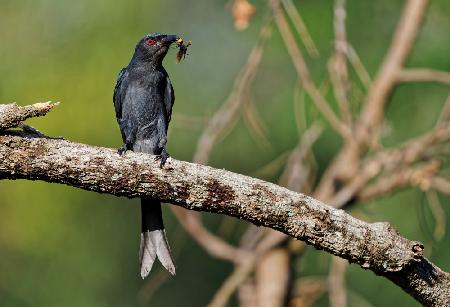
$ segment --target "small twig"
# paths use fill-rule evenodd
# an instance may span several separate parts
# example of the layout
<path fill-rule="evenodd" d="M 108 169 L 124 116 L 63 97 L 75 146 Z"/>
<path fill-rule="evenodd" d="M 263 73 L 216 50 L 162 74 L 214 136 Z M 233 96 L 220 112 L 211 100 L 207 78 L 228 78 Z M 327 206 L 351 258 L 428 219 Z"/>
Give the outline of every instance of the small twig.
<path fill-rule="evenodd" d="M 197 131 L 203 129 L 203 128 L 209 119 L 206 117 L 194 116 L 181 113 L 175 113 L 172 115 L 173 119 L 172 120 L 175 127 L 176 128 L 191 130 L 193 130 Z"/>
<path fill-rule="evenodd" d="M 362 83 L 365 88 L 368 89 L 371 85 L 372 81 L 370 76 L 366 68 L 362 62 L 356 51 L 348 41 L 345 50 L 346 55 L 348 59 L 355 71 Z"/>
<path fill-rule="evenodd" d="M 255 249 L 257 244 L 263 236 L 264 232 L 263 229 L 260 228 L 252 224 L 250 224 L 247 228 L 243 235 L 241 237 L 239 246 L 244 249 L 247 250 L 253 250 Z"/>
<path fill-rule="evenodd" d="M 384 120 L 384 110 L 391 92 L 398 81 L 397 76 L 411 50 L 423 19 L 428 4 L 428 0 L 407 0 L 387 53 L 384 58 L 381 66 L 370 88 L 364 105 L 354 130 L 354 138 L 347 139 L 341 150 L 336 156 L 333 162 L 324 173 L 315 193 L 320 199 L 329 200 L 333 195 L 336 181 L 344 182 L 352 179 L 359 171 L 360 157 L 367 147 L 378 143 L 379 129 Z"/>
<path fill-rule="evenodd" d="M 252 99 L 248 99 L 246 103 L 243 104 L 243 117 L 251 135 L 258 144 L 262 147 L 266 149 L 271 149 L 272 145 L 267 136 L 267 129 L 260 117 L 255 107 Z"/>
<path fill-rule="evenodd" d="M 351 306 L 364 307 L 376 307 L 370 303 L 367 298 L 366 298 L 359 293 L 355 291 L 351 291 L 350 288 L 348 291 L 349 301 L 352 303 Z"/>
<path fill-rule="evenodd" d="M 431 183 L 431 187 L 444 194 L 450 195 L 450 183 L 448 180 L 441 177 L 436 176 L 432 178 L 431 177 L 430 185 Z"/>
<path fill-rule="evenodd" d="M 291 149 L 280 154 L 276 158 L 265 165 L 256 170 L 251 172 L 250 175 L 254 177 L 260 178 L 264 178 L 273 176 L 278 173 L 286 162 L 291 152 Z"/>
<path fill-rule="evenodd" d="M 441 83 L 445 84 L 450 85 L 450 72 L 439 71 L 431 69 L 424 68 L 420 69 L 416 68 L 417 69 L 410 68 L 408 69 L 404 69 L 400 70 L 397 74 L 397 80 L 400 82 L 430 82 Z"/>
<path fill-rule="evenodd" d="M 330 77 L 334 90 L 335 96 L 340 108 L 342 120 L 350 127 L 352 123 L 351 113 L 349 105 L 348 94 L 350 85 L 348 77 L 347 58 L 346 54 L 347 42 L 345 19 L 346 17 L 345 0 L 335 0 L 334 17 L 335 47 L 334 52 L 329 61 L 329 69 Z"/>
<path fill-rule="evenodd" d="M 32 105 L 24 106 L 19 106 L 15 103 L 7 104 L 0 104 L 0 131 L 8 129 L 17 127 L 24 121 L 29 118 L 34 117 L 43 116 L 47 114 L 50 110 L 59 105 L 59 102 L 54 103 L 50 102 L 36 103 Z"/>
<path fill-rule="evenodd" d="M 249 257 L 249 253 L 244 250 L 234 247 L 225 241 L 209 232 L 203 225 L 200 217 L 197 212 L 190 212 L 182 208 L 172 206 L 172 211 L 184 228 L 197 242 L 201 246 L 212 256 L 219 259 L 223 259 L 234 263 L 238 263 L 244 261 Z"/>
<path fill-rule="evenodd" d="M 450 124 L 445 123 L 425 134 L 407 142 L 397 148 L 381 150 L 369 158 L 363 161 L 359 171 L 345 186 L 332 196 L 329 202 L 332 206 L 339 208 L 345 205 L 352 199 L 356 198 L 360 201 L 367 201 L 374 198 L 404 186 L 413 184 L 421 186 L 430 184 L 430 178 L 436 174 L 439 170 L 440 165 L 437 160 L 431 160 L 430 162 L 413 167 L 414 163 L 426 157 L 427 151 L 434 147 L 447 142 L 450 140 Z M 370 180 L 381 174 L 381 172 L 385 172 L 374 183 L 367 185 Z M 417 178 L 423 178 L 427 181 L 418 182 Z M 412 178 L 416 178 L 413 183 Z"/>
<path fill-rule="evenodd" d="M 320 277 L 304 277 L 296 281 L 294 288 L 293 297 L 290 302 L 289 307 L 307 307 L 311 306 L 324 294 L 328 287 L 327 282 Z"/>
<path fill-rule="evenodd" d="M 159 270 L 158 272 L 154 273 L 152 272 L 151 278 L 139 291 L 137 295 L 137 299 L 141 304 L 149 302 L 155 293 L 160 287 L 163 284 L 170 278 L 170 276 L 167 272 L 163 270 Z"/>
<path fill-rule="evenodd" d="M 281 3 L 287 13 L 300 37 L 303 42 L 308 53 L 311 57 L 318 58 L 320 55 L 318 50 L 300 14 L 292 0 L 281 0 Z"/>
<path fill-rule="evenodd" d="M 414 186 L 418 186 L 425 191 L 429 186 L 429 182 L 431 177 L 435 176 L 438 171 L 440 166 L 440 162 L 436 160 L 433 160 L 429 162 L 414 168 L 408 168 L 383 176 L 374 183 L 366 186 L 358 194 L 358 200 L 362 202 L 366 202 L 369 200 L 396 190 L 402 187 L 410 185 Z"/>
<path fill-rule="evenodd" d="M 388 51 L 385 57 L 369 91 L 364 108 L 362 111 L 358 127 L 359 135 L 358 142 L 366 142 L 367 138 L 371 138 L 384 119 L 384 109 L 390 93 L 398 81 L 399 74 L 403 69 L 402 67 L 411 51 L 424 17 L 429 0 L 408 0 L 405 6 Z"/>
<path fill-rule="evenodd" d="M 261 29 L 258 41 L 248 56 L 247 62 L 241 70 L 234 82 L 233 90 L 227 99 L 219 109 L 212 117 L 200 138 L 194 156 L 193 161 L 200 164 L 207 164 L 214 146 L 227 130 L 236 122 L 241 110 L 242 105 L 244 104 L 247 97 L 248 90 L 255 76 L 263 55 L 263 45 L 270 35 L 271 22 L 268 20 Z"/>
<path fill-rule="evenodd" d="M 229 275 L 225 281 L 219 289 L 215 294 L 212 300 L 208 305 L 208 307 L 225 307 L 231 296 L 236 290 L 245 280 L 252 271 L 253 271 L 258 259 L 265 253 L 272 248 L 287 239 L 284 234 L 277 232 L 271 232 L 260 242 L 256 248 L 254 253 L 252 257 L 247 258 L 245 262 L 235 268 L 233 272 Z"/>
<path fill-rule="evenodd" d="M 299 135 L 304 131 L 306 130 L 307 126 L 306 112 L 305 105 L 305 92 L 300 85 L 300 81 L 297 81 L 297 86 L 295 86 L 293 96 L 293 100 L 294 112 L 297 129 Z"/>
<path fill-rule="evenodd" d="M 223 217 L 219 223 L 214 235 L 221 239 L 227 241 L 225 240 L 231 239 L 234 233 L 234 232 L 239 225 L 239 221 L 236 219 L 231 218 L 227 217 Z M 236 248 L 241 249 L 240 247 L 234 247 L 232 248 Z"/>
<path fill-rule="evenodd" d="M 322 132 L 322 128 L 318 125 L 314 125 L 302 135 L 296 148 L 290 153 L 289 157 L 279 181 L 280 184 L 292 190 L 299 191 L 310 191 L 310 189 L 304 187 L 311 183 L 310 182 L 310 175 L 311 170 L 309 166 L 305 165 L 305 161 L 310 152 L 313 145 L 317 140 Z"/>
<path fill-rule="evenodd" d="M 362 161 L 358 174 L 353 177 L 345 186 L 332 196 L 329 202 L 332 206 L 339 208 L 345 205 L 351 200 L 356 198 L 360 201 L 366 201 L 408 185 L 413 185 L 422 187 L 432 185 L 437 183 L 441 185 L 434 187 L 438 190 L 443 186 L 442 181 L 434 177 L 440 169 L 440 163 L 436 160 L 434 160 L 414 166 L 414 164 L 424 159 L 427 159 L 428 151 L 437 146 L 450 142 L 450 123 L 443 123 L 440 125 L 436 125 L 434 129 L 421 136 L 415 138 L 396 148 L 380 150 L 372 156 Z M 379 176 L 375 182 L 368 185 L 369 181 L 377 176 Z"/>
<path fill-rule="evenodd" d="M 446 214 L 439 199 L 439 197 L 435 190 L 430 189 L 426 194 L 430 210 L 434 218 L 435 222 L 435 228 L 433 236 L 438 242 L 444 237 L 446 230 Z"/>
<path fill-rule="evenodd" d="M 440 126 L 442 125 L 449 120 L 450 116 L 450 93 L 449 93 L 440 114 L 438 119 L 436 123 L 435 129 Z"/>
<path fill-rule="evenodd" d="M 351 138 L 351 131 L 344 123 L 339 120 L 321 93 L 312 80 L 310 76 L 309 70 L 299 48 L 298 47 L 288 23 L 279 5 L 279 0 L 270 0 L 270 4 L 279 30 L 290 55 L 295 68 L 305 90 L 312 99 L 318 109 L 338 133 L 344 138 Z"/>
<path fill-rule="evenodd" d="M 227 278 L 218 291 L 216 291 L 212 300 L 207 306 L 210 307 L 222 307 L 227 306 L 227 302 L 228 302 L 231 296 L 241 284 L 242 284 L 253 269 L 254 262 L 249 261 L 237 267 Z"/>

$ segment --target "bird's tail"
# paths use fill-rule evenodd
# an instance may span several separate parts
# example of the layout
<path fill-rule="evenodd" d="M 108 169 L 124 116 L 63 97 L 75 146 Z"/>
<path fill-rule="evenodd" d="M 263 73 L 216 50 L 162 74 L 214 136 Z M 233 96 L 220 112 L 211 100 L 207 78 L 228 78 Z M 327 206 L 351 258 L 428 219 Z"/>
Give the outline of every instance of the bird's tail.
<path fill-rule="evenodd" d="M 163 221 L 160 201 L 146 198 L 142 198 L 141 201 L 142 227 L 139 258 L 141 277 L 144 278 L 148 275 L 157 256 L 164 267 L 173 275 L 175 275 L 175 267 L 165 232 Z"/>

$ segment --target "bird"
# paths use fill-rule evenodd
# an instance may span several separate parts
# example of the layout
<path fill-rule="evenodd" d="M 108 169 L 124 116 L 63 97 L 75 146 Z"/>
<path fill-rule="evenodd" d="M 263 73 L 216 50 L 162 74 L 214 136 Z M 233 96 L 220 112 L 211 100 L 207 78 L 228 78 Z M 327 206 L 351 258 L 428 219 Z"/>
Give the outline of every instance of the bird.
<path fill-rule="evenodd" d="M 169 76 L 162 63 L 171 45 L 180 39 L 177 35 L 153 33 L 146 35 L 140 39 L 136 45 L 134 53 L 128 65 L 119 72 L 114 90 L 113 99 L 116 117 L 121 133 L 124 144 L 117 150 L 121 156 L 128 150 L 156 155 L 155 159 L 160 161 L 160 167 L 163 168 L 169 156 L 166 148 L 167 140 L 167 132 L 175 99 L 174 90 Z M 161 208 L 161 204 L 159 200 L 146 197 L 141 197 L 141 215 L 142 223 L 139 255 L 140 273 L 143 279 L 148 276 L 157 256 L 161 263 L 173 276 L 177 273 L 165 231 Z"/>

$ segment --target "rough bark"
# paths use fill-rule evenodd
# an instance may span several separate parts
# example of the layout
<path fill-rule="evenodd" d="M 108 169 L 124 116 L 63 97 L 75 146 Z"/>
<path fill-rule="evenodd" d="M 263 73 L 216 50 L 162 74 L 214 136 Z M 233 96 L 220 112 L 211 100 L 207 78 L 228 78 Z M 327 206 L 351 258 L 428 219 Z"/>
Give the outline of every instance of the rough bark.
<path fill-rule="evenodd" d="M 161 169 L 151 155 L 128 152 L 124 157 L 120 157 L 115 150 L 90 146 L 67 141 L 41 138 L 26 138 L 16 135 L 0 135 L 0 179 L 28 179 L 67 184 L 83 189 L 120 196 L 133 197 L 147 196 L 194 210 L 221 213 L 247 220 L 257 225 L 273 228 L 367 268 L 372 268 L 382 272 L 395 272 L 420 259 L 422 255 L 422 245 L 418 242 L 408 240 L 402 237 L 387 223 L 366 223 L 352 217 L 343 211 L 331 208 L 312 198 L 260 180 L 230 172 L 192 163 L 170 159 L 169 168 Z"/>
<path fill-rule="evenodd" d="M 225 214 L 249 221 L 255 224 L 272 228 L 368 269 L 391 280 L 425 305 L 436 306 L 448 306 L 450 294 L 450 275 L 444 272 L 423 257 L 423 247 L 421 243 L 404 238 L 387 223 L 366 223 L 351 216 L 344 211 L 332 208 L 310 197 L 261 180 L 223 170 L 173 159 L 169 159 L 169 166 L 161 170 L 154 157 L 146 154 L 129 152 L 122 157 L 118 155 L 116 150 L 85 145 L 58 139 L 49 139 L 25 132 L 4 131 L 0 132 L 0 179 L 26 179 L 60 183 L 91 191 L 129 197 L 137 197 L 148 196 L 192 210 L 203 211 Z"/>
<path fill-rule="evenodd" d="M 32 117 L 44 116 L 46 114 L 54 107 L 60 103 L 43 102 L 45 103 L 36 103 L 32 105 L 24 106 L 19 106 L 14 103 L 8 104 L 0 104 L 0 130 L 18 127 L 20 123 L 29 118 Z"/>

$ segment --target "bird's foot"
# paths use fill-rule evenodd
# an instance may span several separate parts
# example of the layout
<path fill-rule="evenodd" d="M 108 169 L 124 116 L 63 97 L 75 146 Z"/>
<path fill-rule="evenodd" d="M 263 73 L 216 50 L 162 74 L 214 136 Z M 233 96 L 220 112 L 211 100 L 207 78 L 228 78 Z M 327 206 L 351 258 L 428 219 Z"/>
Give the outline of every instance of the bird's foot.
<path fill-rule="evenodd" d="M 46 138 L 46 136 L 38 130 L 35 128 L 31 126 L 20 123 L 19 126 L 24 132 L 29 133 L 35 136 L 43 138 Z"/>
<path fill-rule="evenodd" d="M 160 155 L 158 155 L 155 157 L 155 161 L 160 161 L 160 168 L 162 169 L 164 166 L 167 160 L 170 156 L 164 148 Z"/>
<path fill-rule="evenodd" d="M 127 149 L 128 151 L 128 146 L 126 144 L 122 145 L 120 148 L 119 147 L 117 151 L 120 156 L 121 156 L 126 153 Z"/>

